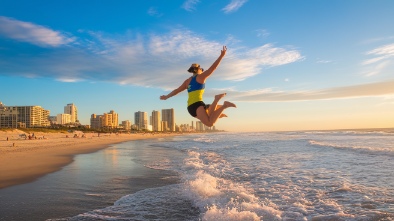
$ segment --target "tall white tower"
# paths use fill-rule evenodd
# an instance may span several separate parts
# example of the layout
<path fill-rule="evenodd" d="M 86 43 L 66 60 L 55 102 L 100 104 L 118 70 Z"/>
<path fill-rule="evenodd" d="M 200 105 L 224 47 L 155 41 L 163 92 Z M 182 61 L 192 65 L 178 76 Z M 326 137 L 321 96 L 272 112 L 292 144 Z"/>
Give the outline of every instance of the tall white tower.
<path fill-rule="evenodd" d="M 162 131 L 161 124 L 161 119 L 160 112 L 158 111 L 153 110 L 152 113 L 152 121 L 151 119 L 152 129 L 154 131 Z"/>
<path fill-rule="evenodd" d="M 171 131 L 175 131 L 175 116 L 174 109 L 172 108 L 170 109 L 162 109 L 162 121 L 166 121 L 170 130 Z"/>
<path fill-rule="evenodd" d="M 135 116 L 134 122 L 135 120 L 135 125 L 137 125 L 139 131 L 140 130 L 147 129 L 148 127 L 148 117 L 147 112 L 143 112 L 140 111 L 136 112 L 135 113 L 134 118 Z"/>
<path fill-rule="evenodd" d="M 71 123 L 74 123 L 79 122 L 78 119 L 78 114 L 77 107 L 72 103 L 68 104 L 66 104 L 68 105 L 64 107 L 64 113 L 67 114 L 71 115 Z"/>

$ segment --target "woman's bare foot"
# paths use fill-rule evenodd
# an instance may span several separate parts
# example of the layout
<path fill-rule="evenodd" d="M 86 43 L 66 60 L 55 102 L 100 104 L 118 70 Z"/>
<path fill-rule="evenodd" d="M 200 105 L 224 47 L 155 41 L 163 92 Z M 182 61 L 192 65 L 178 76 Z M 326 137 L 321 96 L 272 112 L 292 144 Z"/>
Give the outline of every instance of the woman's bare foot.
<path fill-rule="evenodd" d="M 225 108 L 232 107 L 236 107 L 236 105 L 235 104 L 228 101 L 225 101 L 223 105 Z"/>
<path fill-rule="evenodd" d="M 219 117 L 219 118 L 228 117 L 227 115 L 222 113 Z"/>
<path fill-rule="evenodd" d="M 222 98 L 227 94 L 225 93 L 221 94 L 215 95 L 215 100 L 218 100 Z"/>

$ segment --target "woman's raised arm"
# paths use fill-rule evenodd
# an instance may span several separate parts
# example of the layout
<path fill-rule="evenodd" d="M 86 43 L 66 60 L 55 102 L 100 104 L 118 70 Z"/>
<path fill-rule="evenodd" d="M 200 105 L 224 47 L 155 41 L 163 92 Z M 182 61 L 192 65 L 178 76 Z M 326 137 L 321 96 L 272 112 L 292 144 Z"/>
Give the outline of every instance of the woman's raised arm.
<path fill-rule="evenodd" d="M 197 77 L 197 81 L 200 83 L 205 83 L 206 79 L 214 72 L 220 63 L 222 59 L 225 56 L 227 49 L 226 45 L 225 47 L 224 45 L 220 55 L 216 60 L 211 66 L 211 67 L 202 73 L 198 76 Z"/>

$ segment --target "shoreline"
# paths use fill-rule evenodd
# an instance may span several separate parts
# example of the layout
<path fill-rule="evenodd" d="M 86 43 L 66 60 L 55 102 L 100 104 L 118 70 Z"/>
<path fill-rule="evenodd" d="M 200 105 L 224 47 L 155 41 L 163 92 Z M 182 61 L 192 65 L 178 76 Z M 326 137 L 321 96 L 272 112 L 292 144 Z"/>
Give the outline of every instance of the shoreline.
<path fill-rule="evenodd" d="M 67 165 L 73 162 L 75 155 L 91 153 L 110 147 L 112 145 L 129 141 L 144 139 L 152 139 L 166 137 L 178 136 L 181 134 L 117 134 L 103 134 L 91 133 L 73 132 L 79 136 L 74 138 L 72 134 L 58 133 L 36 133 L 35 136 L 39 138 L 30 140 L 18 137 L 25 132 L 14 130 L 4 132 L 0 130 L 0 189 L 9 187 L 34 181 L 43 176 L 58 171 Z"/>
<path fill-rule="evenodd" d="M 149 188 L 155 188 L 180 183 L 179 174 L 174 171 L 147 167 L 144 162 L 154 162 L 161 159 L 166 159 L 167 155 L 173 156 L 178 154 L 182 155 L 185 153 L 151 144 L 159 144 L 163 139 L 158 139 L 154 136 L 145 136 L 145 139 L 135 139 L 129 142 L 119 143 L 91 153 L 75 155 L 71 163 L 63 167 L 58 171 L 43 176 L 31 182 L 0 189 L 0 220 L 74 220 L 76 216 L 83 216 L 91 211 L 98 210 L 113 206 L 115 202 L 124 197 Z M 145 159 L 142 163 L 136 159 Z"/>

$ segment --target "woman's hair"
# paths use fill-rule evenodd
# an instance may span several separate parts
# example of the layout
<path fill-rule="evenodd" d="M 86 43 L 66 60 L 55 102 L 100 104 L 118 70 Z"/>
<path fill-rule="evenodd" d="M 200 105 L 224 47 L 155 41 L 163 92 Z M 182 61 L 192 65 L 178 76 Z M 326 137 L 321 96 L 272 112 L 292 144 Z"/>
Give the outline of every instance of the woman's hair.
<path fill-rule="evenodd" d="M 200 67 L 200 65 L 196 63 L 192 64 L 191 66 L 187 71 L 190 73 L 197 73 L 197 72 Z"/>

